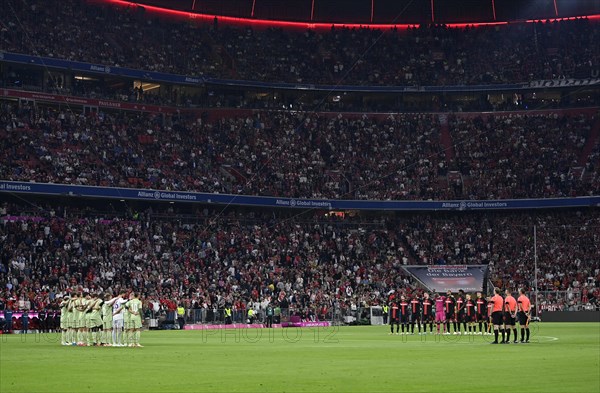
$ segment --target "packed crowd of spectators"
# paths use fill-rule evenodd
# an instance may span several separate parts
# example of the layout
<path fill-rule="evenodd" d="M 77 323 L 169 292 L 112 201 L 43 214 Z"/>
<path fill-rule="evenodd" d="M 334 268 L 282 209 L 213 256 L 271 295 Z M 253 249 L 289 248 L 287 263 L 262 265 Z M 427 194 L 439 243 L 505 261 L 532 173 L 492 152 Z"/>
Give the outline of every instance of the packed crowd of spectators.
<path fill-rule="evenodd" d="M 580 173 L 572 170 L 578 163 L 581 152 L 590 134 L 594 122 L 584 115 L 568 117 L 553 113 L 541 115 L 515 114 L 505 115 L 483 116 L 473 119 L 469 119 L 452 116 L 450 122 L 450 130 L 456 153 L 456 166 L 465 179 L 462 192 L 476 199 L 489 199 L 526 198 L 532 195 L 537 195 L 542 197 L 583 195 L 596 189 L 591 188 L 589 183 L 581 181 Z M 588 171 L 595 173 L 597 169 L 588 165 Z"/>
<path fill-rule="evenodd" d="M 451 145 L 455 148 L 455 158 L 447 158 L 448 148 L 441 142 L 439 117 L 434 115 L 412 114 L 346 116 L 283 111 L 257 112 L 252 115 L 215 119 L 118 112 L 100 112 L 90 115 L 40 106 L 20 105 L 0 102 L 0 178 L 8 180 L 157 189 L 163 190 L 305 198 L 402 200 L 455 199 L 475 199 L 580 196 L 598 192 L 597 184 L 573 175 L 571 171 L 589 134 L 593 119 L 582 115 L 491 116 L 485 120 L 455 117 L 450 120 Z M 462 176 L 448 177 L 449 169 Z M 590 173 L 594 176 L 597 166 Z"/>
<path fill-rule="evenodd" d="M 401 237 L 406 239 L 411 256 L 420 264 L 447 264 L 454 265 L 483 263 L 490 266 L 494 285 L 502 288 L 520 285 L 534 286 L 534 241 L 533 226 L 537 225 L 536 236 L 539 274 L 538 287 L 539 291 L 568 290 L 580 292 L 585 283 L 590 283 L 597 279 L 598 269 L 595 260 L 598 253 L 597 241 L 599 236 L 600 217 L 596 211 L 529 213 L 493 214 L 423 214 L 398 223 Z"/>
<path fill-rule="evenodd" d="M 170 299 L 190 306 L 193 301 L 223 307 L 226 303 L 263 301 L 267 296 L 297 309 L 331 307 L 335 302 L 349 300 L 373 303 L 391 289 L 409 285 L 410 281 L 401 268 L 405 252 L 395 236 L 379 224 L 344 223 L 329 221 L 275 219 L 271 214 L 238 216 L 234 214 L 217 217 L 207 211 L 199 213 L 194 224 L 172 219 L 152 220 L 149 213 L 137 219 L 112 218 L 91 213 L 69 215 L 56 209 L 39 216 L 39 212 L 25 213 L 19 208 L 8 205 L 3 208 L 0 235 L 2 246 L 0 280 L 4 297 L 19 299 L 24 296 L 33 304 L 50 302 L 67 289 L 80 286 L 89 290 L 116 291 L 120 288 L 137 287 L 149 301 Z"/>
<path fill-rule="evenodd" d="M 279 81 L 295 83 L 366 85 L 458 85 L 516 83 L 545 79 L 590 78 L 600 67 L 600 52 L 596 44 L 600 39 L 599 25 L 584 19 L 549 23 L 536 23 L 459 29 L 436 26 L 387 31 L 337 28 L 327 32 L 297 32 L 278 29 L 254 30 L 246 28 L 187 23 L 146 17 L 135 6 L 130 9 L 94 6 L 82 0 L 62 1 L 59 7 L 40 0 L 22 1 L 9 0 L 6 5 L 0 38 L 0 50 L 115 66 L 188 75 L 263 81 Z"/>
<path fill-rule="evenodd" d="M 595 190 L 600 190 L 600 140 L 592 150 L 586 162 L 584 167 L 585 171 L 589 174 L 590 180 L 591 188 Z"/>
<path fill-rule="evenodd" d="M 149 304 L 156 303 L 170 309 L 181 303 L 188 307 L 223 309 L 225 304 L 258 307 L 273 303 L 306 316 L 311 311 L 381 304 L 392 291 L 409 292 L 420 289 L 401 267 L 412 264 L 489 264 L 492 284 L 503 287 L 534 289 L 534 258 L 533 225 L 537 225 L 539 291 L 568 291 L 573 305 L 596 305 L 600 289 L 600 271 L 597 264 L 600 218 L 599 210 L 526 213 L 491 213 L 403 214 L 395 217 L 371 215 L 340 219 L 315 215 L 291 216 L 281 213 L 231 209 L 226 212 L 203 208 L 185 215 L 155 207 L 142 212 L 124 215 L 124 208 L 112 214 L 88 208 L 4 204 L 0 212 L 0 241 L 2 246 L 0 269 L 1 298 L 3 303 L 14 309 L 27 306 L 35 310 L 52 307 L 69 288 L 114 292 L 122 288 L 137 288 Z"/>

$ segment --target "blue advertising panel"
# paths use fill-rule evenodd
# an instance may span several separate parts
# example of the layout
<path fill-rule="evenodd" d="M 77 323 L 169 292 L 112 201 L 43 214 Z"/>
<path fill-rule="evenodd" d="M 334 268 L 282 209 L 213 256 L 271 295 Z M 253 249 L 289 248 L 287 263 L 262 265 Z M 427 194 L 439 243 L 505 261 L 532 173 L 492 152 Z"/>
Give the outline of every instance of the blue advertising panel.
<path fill-rule="evenodd" d="M 563 198 L 500 200 L 432 201 L 418 201 L 337 200 L 284 198 L 210 193 L 107 187 L 7 181 L 0 181 L 0 193 L 36 194 L 62 196 L 161 201 L 197 203 L 211 203 L 225 205 L 243 205 L 259 207 L 276 207 L 304 209 L 351 210 L 388 210 L 393 211 L 416 210 L 434 210 L 457 211 L 554 208 L 600 206 L 600 196 Z"/>

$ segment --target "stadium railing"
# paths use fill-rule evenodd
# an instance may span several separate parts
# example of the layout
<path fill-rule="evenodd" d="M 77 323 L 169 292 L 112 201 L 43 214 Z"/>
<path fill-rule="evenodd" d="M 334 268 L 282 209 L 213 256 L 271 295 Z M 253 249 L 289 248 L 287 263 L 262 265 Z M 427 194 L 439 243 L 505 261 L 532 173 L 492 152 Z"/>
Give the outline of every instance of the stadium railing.
<path fill-rule="evenodd" d="M 582 290 L 568 291 L 558 291 L 548 290 L 546 291 L 539 291 L 537 301 L 539 305 L 540 313 L 542 316 L 544 311 L 595 311 L 600 309 L 596 300 L 591 296 L 585 295 Z"/>
<path fill-rule="evenodd" d="M 333 325 L 370 325 L 372 315 L 381 316 L 377 313 L 372 314 L 372 306 L 345 306 L 333 307 L 324 312 L 317 309 L 296 309 L 292 308 L 276 309 L 273 322 L 277 324 L 296 321 L 301 322 L 329 322 Z M 581 296 L 573 298 L 571 291 L 539 291 L 541 314 L 545 311 L 598 311 L 600 307 L 594 303 L 581 303 Z M 185 318 L 185 324 L 221 325 L 226 323 L 225 309 L 199 308 L 197 309 L 186 309 Z M 243 324 L 248 323 L 247 310 L 232 310 L 231 324 Z M 266 310 L 258 309 L 255 314 L 253 322 L 265 324 L 267 321 Z M 156 316 L 159 325 L 172 322 L 163 314 L 163 316 Z M 376 324 L 381 323 L 378 319 Z M 547 299 L 551 299 L 550 303 Z"/>
<path fill-rule="evenodd" d="M 371 307 L 361 307 L 345 306 L 343 307 L 333 307 L 325 310 L 314 308 L 286 308 L 274 310 L 274 323 L 282 323 L 298 320 L 302 322 L 313 322 L 326 321 L 336 325 L 341 325 L 370 324 Z M 205 308 L 186 309 L 184 320 L 186 324 L 226 324 L 225 309 Z M 166 323 L 170 323 L 174 320 L 173 316 L 169 317 L 168 313 L 163 311 L 156 313 L 153 312 L 147 316 L 147 320 L 157 320 L 158 325 Z M 232 310 L 231 323 L 247 323 L 248 319 L 247 310 Z M 254 323 L 266 323 L 267 319 L 266 310 L 262 309 L 255 310 Z"/>

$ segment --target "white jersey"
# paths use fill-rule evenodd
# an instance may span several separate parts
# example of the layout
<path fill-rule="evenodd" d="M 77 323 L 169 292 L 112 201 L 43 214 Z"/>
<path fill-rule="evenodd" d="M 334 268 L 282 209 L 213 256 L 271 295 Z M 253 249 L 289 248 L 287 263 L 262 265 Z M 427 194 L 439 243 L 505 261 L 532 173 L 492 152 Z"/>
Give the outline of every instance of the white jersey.
<path fill-rule="evenodd" d="M 122 309 L 121 311 L 116 314 L 114 314 L 121 306 L 127 302 L 127 300 L 120 298 L 118 298 L 113 304 L 113 321 L 116 320 L 123 320 L 124 316 L 124 310 Z"/>

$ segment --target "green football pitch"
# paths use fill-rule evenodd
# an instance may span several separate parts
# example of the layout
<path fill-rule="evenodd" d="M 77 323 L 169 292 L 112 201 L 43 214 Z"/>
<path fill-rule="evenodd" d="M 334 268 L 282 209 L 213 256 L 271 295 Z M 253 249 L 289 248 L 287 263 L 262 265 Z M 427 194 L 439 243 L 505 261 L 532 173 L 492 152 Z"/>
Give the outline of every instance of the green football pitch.
<path fill-rule="evenodd" d="M 390 336 L 386 326 L 285 329 L 257 329 L 198 331 L 159 331 L 143 332 L 141 341 L 145 348 L 69 347 L 60 346 L 58 334 L 0 335 L 0 392 L 247 392 L 573 392 L 600 392 L 600 323 L 533 323 L 530 344 L 490 345 L 491 336 Z"/>

